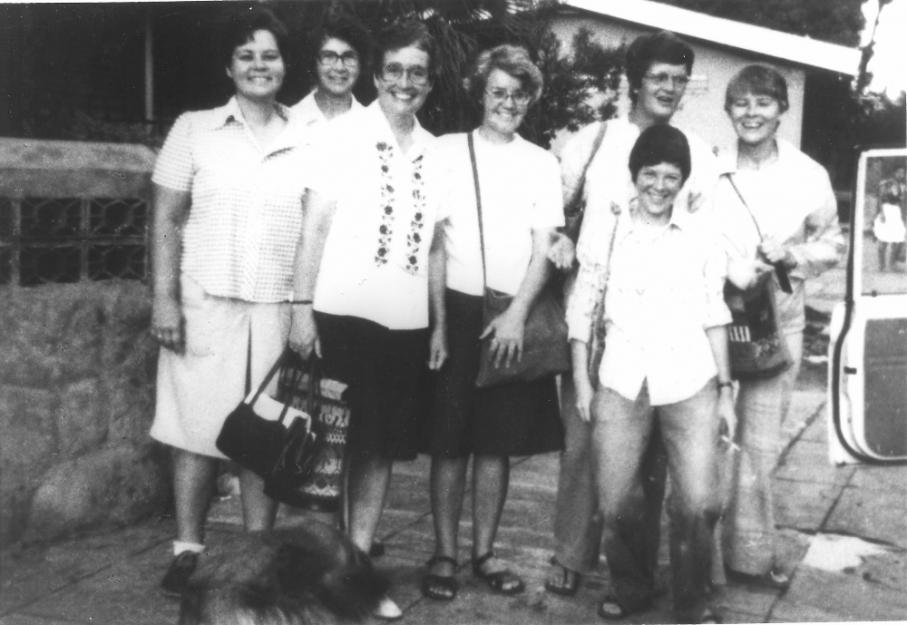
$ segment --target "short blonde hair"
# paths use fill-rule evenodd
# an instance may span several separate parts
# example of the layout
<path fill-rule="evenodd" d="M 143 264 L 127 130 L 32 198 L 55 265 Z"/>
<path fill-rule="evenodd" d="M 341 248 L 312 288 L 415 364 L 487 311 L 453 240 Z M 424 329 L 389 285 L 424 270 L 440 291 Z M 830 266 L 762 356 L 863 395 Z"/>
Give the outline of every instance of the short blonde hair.
<path fill-rule="evenodd" d="M 535 103 L 540 98 L 544 83 L 542 73 L 532 61 L 528 51 L 522 46 L 504 44 L 483 51 L 477 57 L 469 74 L 464 80 L 464 86 L 475 102 L 481 103 L 489 75 L 493 70 L 498 69 L 512 76 L 520 81 L 524 90 L 531 95 L 530 105 Z"/>

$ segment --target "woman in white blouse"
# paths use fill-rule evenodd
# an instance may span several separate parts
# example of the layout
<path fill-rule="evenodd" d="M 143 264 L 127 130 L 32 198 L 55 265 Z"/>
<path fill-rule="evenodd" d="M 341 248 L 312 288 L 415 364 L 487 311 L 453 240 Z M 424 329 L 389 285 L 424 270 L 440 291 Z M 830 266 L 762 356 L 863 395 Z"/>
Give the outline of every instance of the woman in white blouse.
<path fill-rule="evenodd" d="M 177 538 L 174 542 L 174 560 L 161 584 L 168 593 L 182 592 L 203 548 L 203 527 L 219 459 L 224 458 L 214 444 L 225 418 L 241 400 L 249 386 L 257 386 L 286 345 L 293 288 L 293 259 L 302 221 L 299 128 L 294 125 L 287 109 L 275 101 L 285 75 L 284 54 L 287 32 L 269 11 L 257 9 L 236 14 L 225 34 L 224 63 L 236 93 L 223 107 L 184 114 L 176 121 L 165 142 L 154 171 L 154 212 L 152 238 L 152 335 L 161 345 L 158 367 L 156 413 L 150 435 L 173 448 Z M 263 494 L 262 481 L 249 471 L 240 472 L 245 527 L 250 530 L 265 530 L 273 524 L 275 504 Z"/>
<path fill-rule="evenodd" d="M 522 591 L 525 583 L 493 554 L 495 536 L 507 493 L 510 455 L 526 455 L 559 450 L 563 445 L 554 377 L 484 389 L 475 388 L 481 336 L 492 336 L 492 348 L 501 359 L 519 358 L 527 313 L 548 278 L 549 266 L 546 256 L 551 235 L 563 222 L 559 167 L 553 155 L 516 135 L 530 105 L 539 99 L 543 77 L 523 48 L 505 45 L 481 53 L 465 85 L 482 109 L 482 123 L 474 132 L 443 136 L 438 149 L 447 165 L 445 201 L 451 214 L 443 229 L 446 257 L 446 290 L 432 293 L 442 299 L 435 307 L 444 312 L 432 336 L 435 351 L 450 354 L 437 379 L 427 437 L 427 451 L 432 455 L 431 496 L 437 543 L 421 588 L 424 596 L 446 601 L 455 598 L 459 521 L 469 457 L 473 458 L 473 517 L 472 572 L 498 593 L 513 594 Z M 483 267 L 469 139 L 473 141 L 481 195 L 487 286 L 513 296 L 511 307 L 484 327 L 482 317 Z"/>

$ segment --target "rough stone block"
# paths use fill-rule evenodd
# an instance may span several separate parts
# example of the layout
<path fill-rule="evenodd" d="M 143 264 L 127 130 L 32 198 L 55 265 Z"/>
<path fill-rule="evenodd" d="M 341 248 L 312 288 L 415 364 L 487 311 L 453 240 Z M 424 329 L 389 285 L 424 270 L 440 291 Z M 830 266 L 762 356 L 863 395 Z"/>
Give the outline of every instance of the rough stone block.
<path fill-rule="evenodd" d="M 26 539 L 51 539 L 82 529 L 129 523 L 163 508 L 168 498 L 169 491 L 165 473 L 158 457 L 149 445 L 145 447 L 123 446 L 106 449 L 65 462 L 53 468 L 35 494 L 30 511 Z"/>
<path fill-rule="evenodd" d="M 105 439 L 108 429 L 105 406 L 107 402 L 106 397 L 99 392 L 100 386 L 97 379 L 90 379 L 64 386 L 60 392 L 59 405 L 56 418 L 59 435 L 59 447 L 62 458 L 72 458 L 98 448 Z"/>

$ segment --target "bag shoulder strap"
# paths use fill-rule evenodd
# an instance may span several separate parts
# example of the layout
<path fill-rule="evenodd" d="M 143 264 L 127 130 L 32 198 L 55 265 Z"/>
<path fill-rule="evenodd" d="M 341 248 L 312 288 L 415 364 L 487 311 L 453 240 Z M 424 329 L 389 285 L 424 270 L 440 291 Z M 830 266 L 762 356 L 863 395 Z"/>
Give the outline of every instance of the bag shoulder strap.
<path fill-rule="evenodd" d="M 600 301 L 603 306 L 606 295 L 611 269 L 611 261 L 615 244 L 617 232 L 620 224 L 620 220 L 621 210 L 618 204 L 612 202 L 611 207 L 611 211 L 615 217 L 611 232 L 606 260 L 605 272 L 602 293 L 600 297 Z"/>
<path fill-rule="evenodd" d="M 487 277 L 484 238 L 484 234 L 481 195 L 474 142 L 473 131 L 467 134 L 467 140 L 471 162 L 476 200 L 481 258 L 482 263 L 483 289 L 487 286 Z"/>
<path fill-rule="evenodd" d="M 735 182 L 732 174 L 728 172 L 728 173 L 721 174 L 726 177 L 735 193 L 750 217 L 755 227 L 761 241 L 764 237 L 764 236 L 757 220 L 755 216 Z"/>
<path fill-rule="evenodd" d="M 607 121 L 602 121 L 594 139 L 589 156 L 583 167 L 575 189 L 573 195 L 567 205 L 569 206 L 575 204 L 579 197 L 582 193 L 584 188 L 588 170 L 592 162 L 597 155 L 607 131 L 608 127 Z"/>

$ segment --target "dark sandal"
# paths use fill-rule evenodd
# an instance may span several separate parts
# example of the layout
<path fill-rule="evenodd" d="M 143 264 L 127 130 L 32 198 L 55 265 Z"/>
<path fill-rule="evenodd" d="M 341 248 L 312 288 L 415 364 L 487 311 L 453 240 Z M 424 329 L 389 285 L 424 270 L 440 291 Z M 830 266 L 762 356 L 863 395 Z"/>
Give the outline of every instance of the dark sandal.
<path fill-rule="evenodd" d="M 789 588 L 791 581 L 790 576 L 779 569 L 774 569 L 762 574 L 750 574 L 726 568 L 726 578 L 733 583 L 753 586 L 775 590 L 784 591 Z"/>
<path fill-rule="evenodd" d="M 453 575 L 447 576 L 440 575 L 428 572 L 424 575 L 421 582 L 421 594 L 427 598 L 443 601 L 450 601 L 456 598 L 459 589 L 459 585 L 456 579 Z M 452 557 L 440 555 L 435 555 L 426 563 L 429 569 L 437 563 L 447 563 L 453 566 L 455 572 L 458 566 L 458 562 Z"/>
<path fill-rule="evenodd" d="M 522 579 L 508 569 L 499 570 L 486 573 L 482 567 L 496 556 L 492 550 L 479 557 L 473 557 L 472 566 L 474 576 L 486 582 L 493 591 L 505 595 L 513 595 L 521 593 L 525 590 L 525 585 Z"/>
<path fill-rule="evenodd" d="M 543 585 L 547 592 L 563 596 L 572 596 L 576 594 L 579 588 L 581 581 L 581 574 L 559 563 L 556 559 L 552 558 L 551 563 L 552 567 L 552 573 Z M 554 568 L 556 567 L 560 574 L 556 582 L 554 581 L 555 573 Z"/>
<path fill-rule="evenodd" d="M 626 617 L 629 613 L 617 600 L 613 595 L 606 595 L 598 604 L 597 612 L 599 616 L 607 620 L 618 620 Z"/>

